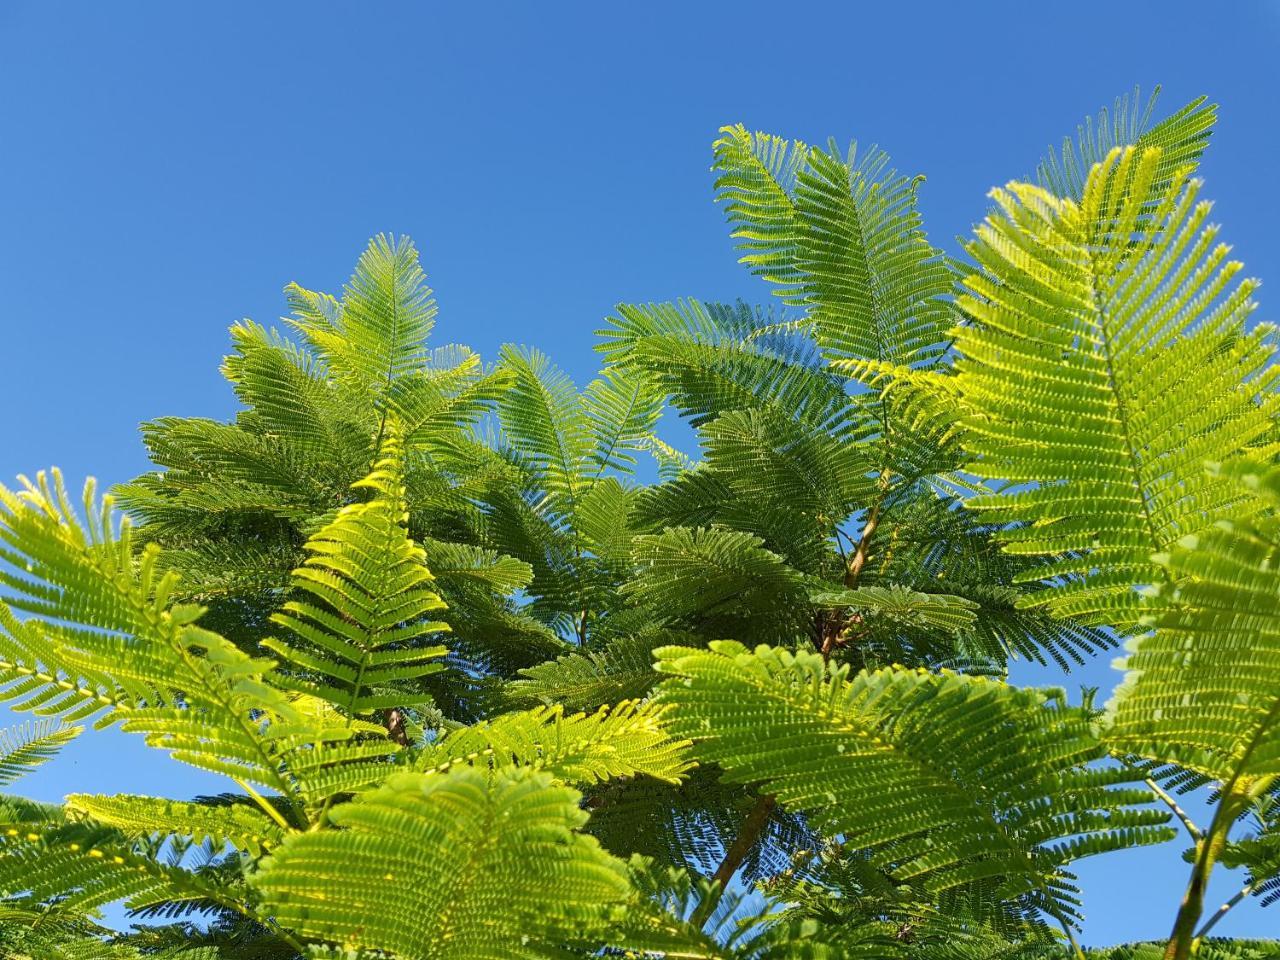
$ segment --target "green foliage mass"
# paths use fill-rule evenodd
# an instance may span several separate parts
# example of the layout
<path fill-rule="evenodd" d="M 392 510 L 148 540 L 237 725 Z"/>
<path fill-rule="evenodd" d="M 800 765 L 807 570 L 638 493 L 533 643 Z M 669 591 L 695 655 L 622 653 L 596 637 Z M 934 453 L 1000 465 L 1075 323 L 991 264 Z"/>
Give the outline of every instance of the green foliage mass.
<path fill-rule="evenodd" d="M 1248 960 L 1280 955 L 1280 944 L 1212 937 L 1240 900 L 1280 901 L 1280 463 L 1272 327 L 1250 322 L 1256 286 L 1228 256 L 1193 174 L 1216 117 L 1201 99 L 1157 123 L 1136 95 L 1089 122 L 1026 181 L 1000 187 L 972 241 L 954 258 L 928 241 L 918 203 L 924 178 L 898 173 L 880 149 L 816 147 L 732 125 L 714 143 L 715 192 L 746 266 L 772 288 L 772 307 L 703 301 L 619 305 L 599 333 L 602 372 L 582 391 L 540 351 L 507 345 L 492 364 L 460 345 L 430 343 L 438 309 L 410 241 L 375 237 L 340 297 L 288 285 L 286 330 L 238 323 L 222 369 L 242 407 L 230 422 L 169 417 L 142 426 L 156 469 L 99 498 L 90 480 L 76 502 L 56 469 L 0 489 L 0 701 L 38 718 L 0 734 L 0 785 L 7 786 L 91 726 L 117 728 L 228 782 L 215 797 L 71 794 L 59 806 L 0 796 L 0 954 L 20 960 L 522 959 L 609 956 L 765 960 L 810 958 Z M 1167 942 L 1084 951 L 1075 861 L 1185 836 L 1190 877 Z M 1122 642 L 1126 673 L 1105 706 L 1006 681 L 1015 657 L 1068 669 Z M 1205 892 L 1214 870 L 1242 870 L 1241 891 L 1215 911 Z M 697 436 L 696 454 L 669 444 L 668 418 L 682 417 Z M 1197 791 L 1211 802 L 1212 822 L 1194 824 L 1178 798 Z M 104 926 L 101 909 L 118 903 L 138 921 L 127 933 Z"/>

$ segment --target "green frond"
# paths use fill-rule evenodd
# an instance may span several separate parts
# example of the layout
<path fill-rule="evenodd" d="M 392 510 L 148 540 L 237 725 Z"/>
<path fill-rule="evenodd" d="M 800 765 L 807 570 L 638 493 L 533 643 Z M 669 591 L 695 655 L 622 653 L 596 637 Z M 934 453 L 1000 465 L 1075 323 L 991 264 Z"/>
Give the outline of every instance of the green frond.
<path fill-rule="evenodd" d="M 828 372 L 812 341 L 804 335 L 777 330 L 772 317 L 745 305 L 722 305 L 690 300 L 673 304 L 619 305 L 609 327 L 598 332 L 598 350 L 606 355 L 609 364 L 642 370 L 670 398 L 675 408 L 697 428 L 727 410 L 769 408 L 782 416 L 824 427 L 843 426 L 851 415 L 850 402 L 839 379 Z M 768 335 L 758 335 L 762 329 L 776 330 Z"/>
<path fill-rule="evenodd" d="M 29 721 L 16 727 L 0 728 L 0 786 L 6 786 L 54 757 L 60 749 L 80 734 L 84 728 L 72 726 L 66 726 L 56 721 L 44 720 L 36 722 Z"/>
<path fill-rule="evenodd" d="M 70 794 L 64 802 L 68 813 L 117 829 L 127 836 L 146 837 L 183 836 L 198 844 L 208 841 L 216 850 L 228 844 L 256 857 L 278 844 L 284 835 L 280 825 L 261 811 L 245 803 L 225 803 L 219 804 L 179 801 L 144 795 L 104 795 Z"/>
<path fill-rule="evenodd" d="M 702 433 L 707 467 L 719 471 L 734 495 L 758 503 L 766 501 L 783 505 L 789 513 L 807 515 L 820 521 L 826 530 L 848 518 L 876 495 L 879 468 L 869 447 L 778 415 L 772 410 L 727 411 L 704 427 Z"/>
<path fill-rule="evenodd" d="M 830 361 L 868 361 L 907 371 L 936 364 L 946 351 L 951 317 L 949 296 L 954 277 L 949 262 L 926 241 L 916 203 L 917 178 L 911 179 L 889 169 L 887 155 L 873 147 L 860 158 L 855 145 L 843 156 L 833 142 L 825 151 L 764 134 L 749 135 L 742 126 L 725 128 L 715 146 L 718 200 L 727 201 L 726 213 L 747 264 L 777 287 L 776 292 L 792 305 L 807 307 L 814 335 Z"/>
<path fill-rule="evenodd" d="M 392 383 L 388 396 L 388 404 L 399 420 L 408 446 L 440 453 L 453 450 L 460 441 L 460 432 L 473 426 L 493 408 L 511 384 L 511 372 L 501 366 L 485 370 L 479 356 L 464 348 L 457 348 L 452 366 L 437 367 L 429 362 L 425 369 L 401 376 Z"/>
<path fill-rule="evenodd" d="M 340 303 L 331 297 L 307 291 L 292 283 L 285 291 L 295 314 L 290 323 L 338 376 L 347 377 L 384 402 L 394 380 L 423 368 L 429 356 L 425 343 L 433 326 L 437 310 L 413 244 L 405 237 L 395 240 L 386 234 L 373 238 L 358 262 Z"/>
<path fill-rule="evenodd" d="M 289 685 L 340 705 L 351 717 L 430 699 L 414 682 L 443 669 L 440 659 L 448 650 L 436 644 L 424 645 L 423 640 L 448 630 L 447 624 L 426 618 L 446 605 L 432 589 L 424 551 L 407 536 L 401 441 L 389 434 L 373 472 L 354 487 L 372 492 L 372 500 L 344 506 L 333 520 L 307 541 L 308 561 L 293 572 L 293 587 L 299 599 L 289 600 L 271 620 L 291 631 L 291 638 L 271 637 L 261 642 L 287 665 Z"/>
<path fill-rule="evenodd" d="M 917 180 L 886 169 L 889 158 L 873 147 L 859 162 L 854 148 L 843 158 L 832 143 L 828 151 L 811 150 L 808 167 L 799 174 L 795 192 L 797 211 L 803 223 L 797 252 L 798 268 L 803 279 L 797 298 L 808 307 L 817 340 L 829 359 L 864 358 L 911 369 L 935 365 L 946 352 L 952 315 L 949 299 L 954 277 L 948 261 L 926 241 L 916 203 Z"/>
<path fill-rule="evenodd" d="M 641 775 L 676 784 L 691 764 L 687 756 L 688 742 L 672 739 L 662 726 L 663 709 L 650 704 L 623 701 L 615 707 L 602 707 L 592 713 L 567 714 L 560 704 L 507 714 L 448 733 L 441 741 L 424 750 L 414 765 L 419 769 L 448 768 L 458 763 L 468 763 L 497 771 L 512 766 L 544 770 L 563 782 L 588 785 L 604 780 Z"/>
<path fill-rule="evenodd" d="M 1077 129 L 1077 139 L 1064 138 L 1060 154 L 1051 148 L 1036 169 L 1036 180 L 1040 186 L 1060 197 L 1079 201 L 1084 195 L 1086 181 L 1092 166 L 1104 160 L 1115 147 L 1134 146 L 1141 150 L 1153 147 L 1161 149 L 1161 161 L 1155 177 L 1156 189 L 1167 186 L 1181 170 L 1196 164 L 1206 148 L 1217 118 L 1217 105 L 1207 103 L 1206 96 L 1197 97 L 1174 114 L 1150 126 L 1150 120 L 1160 93 L 1160 87 L 1156 86 L 1144 106 L 1137 86 L 1131 95 L 1118 96 L 1112 110 L 1102 109 L 1095 120 L 1089 116 Z"/>
<path fill-rule="evenodd" d="M 166 863 L 141 851 L 115 830 L 89 823 L 73 823 L 42 833 L 32 832 L 19 843 L 7 843 L 0 861 L 0 894 L 35 908 L 55 904 L 60 912 L 82 914 L 119 901 L 131 910 L 160 900 L 193 899 L 215 904 L 228 899 L 221 885 L 213 878 Z"/>
<path fill-rule="evenodd" d="M 595 465 L 597 475 L 607 470 L 631 471 L 636 463 L 635 454 L 645 449 L 662 411 L 663 397 L 650 379 L 632 371 L 614 367 L 606 370 L 601 377 L 591 382 L 583 393 L 582 406 L 589 423 L 594 447 L 591 457 Z"/>
<path fill-rule="evenodd" d="M 1105 753 L 1087 712 L 1064 705 L 1061 692 L 1018 689 L 981 678 L 895 669 L 849 675 L 846 667 L 828 668 L 819 655 L 760 647 L 753 653 L 734 642 L 716 641 L 709 651 L 678 647 L 658 649 L 659 669 L 672 678 L 660 688 L 658 700 L 673 706 L 668 729 L 695 740 L 695 756 L 720 765 L 734 782 L 758 783 L 784 805 L 806 812 L 813 824 L 859 848 L 894 877 L 936 893 L 968 885 L 994 884 L 998 897 L 1068 922 L 1078 906 L 1065 865 L 1082 856 L 1170 837 L 1166 814 L 1137 806 L 1152 799 L 1145 790 L 1116 786 L 1139 778 L 1128 770 L 1089 767 Z"/>
<path fill-rule="evenodd" d="M 71 671 L 59 655 L 53 639 L 37 619 L 19 620 L 6 603 L 0 600 L 0 701 L 7 702 L 12 710 L 20 712 L 30 711 L 46 717 L 61 717 L 64 723 L 74 723 L 99 715 L 99 722 L 109 722 L 115 709 L 130 702 L 130 698 L 107 673 L 78 667 Z"/>
<path fill-rule="evenodd" d="M 1276 403 L 1270 326 L 1244 330 L 1255 282 L 1233 280 L 1240 268 L 1205 222 L 1210 206 L 1197 200 L 1198 182 L 1160 187 L 1160 150 L 1115 150 L 1091 172 L 1082 204 L 1056 198 L 1037 187 L 1017 183 L 995 193 L 999 210 L 988 217 L 969 249 L 982 271 L 968 276 L 961 306 L 974 322 L 957 330 L 957 387 L 966 411 L 964 441 L 973 474 L 1005 485 L 1001 492 L 965 501 L 997 523 L 1017 523 L 1001 535 L 1009 551 L 1048 558 L 1023 576 L 1052 582 L 1052 588 L 1024 599 L 1059 616 L 1076 616 L 1088 623 L 1131 624 L 1135 585 L 1156 584 L 1164 575 L 1149 557 L 1230 512 L 1242 498 L 1205 474 L 1202 465 L 1271 441 Z"/>
<path fill-rule="evenodd" d="M 237 424 L 286 440 L 289 444 L 316 456 L 350 464 L 356 457 L 368 455 L 369 431 L 374 408 L 367 401 L 357 402 L 357 393 L 343 390 L 316 358 L 271 330 L 249 320 L 230 327 L 235 352 L 224 360 L 222 371 L 247 409 L 237 416 Z"/>
<path fill-rule="evenodd" d="M 548 705 L 560 703 L 568 710 L 594 710 L 605 704 L 645 697 L 659 678 L 653 667 L 652 649 L 661 642 L 668 642 L 668 632 L 658 636 L 642 634 L 621 637 L 596 651 L 574 651 L 555 660 L 520 670 L 520 678 L 507 684 L 508 695 L 519 700 L 537 700 Z"/>
<path fill-rule="evenodd" d="M 430 570 L 436 581 L 446 586 L 463 582 L 473 583 L 504 595 L 523 589 L 531 582 L 533 571 L 529 563 L 482 547 L 427 538 L 421 541 L 424 552 L 430 559 Z"/>
<path fill-rule="evenodd" d="M 72 505 L 56 470 L 51 479 L 42 473 L 18 494 L 0 486 L 0 553 L 15 571 L 0 571 L 0 584 L 10 592 L 0 599 L 33 615 L 21 625 L 6 611 L 2 617 L 10 637 L 22 637 L 21 659 L 4 694 L 27 690 L 31 694 L 17 706 L 49 714 L 66 711 L 78 718 L 106 706 L 110 711 L 98 724 L 119 722 L 123 731 L 144 734 L 149 745 L 170 751 L 175 759 L 241 781 L 254 782 L 291 797 L 299 788 L 299 779 L 290 774 L 285 757 L 302 746 L 351 735 L 342 729 L 323 731 L 309 726 L 284 693 L 267 684 L 271 661 L 249 657 L 220 635 L 195 625 L 204 608 L 170 601 L 178 585 L 177 573 L 163 570 L 156 546 L 148 545 L 135 555 L 131 523 L 114 518 L 110 496 L 95 502 L 92 480 L 85 487 L 82 522 Z M 93 711 L 84 706 L 92 690 Z"/>
<path fill-rule="evenodd" d="M 1123 664 L 1127 674 L 1108 705 L 1111 724 L 1107 737 L 1117 751 L 1177 764 L 1223 783 L 1225 792 L 1250 789 L 1249 782 L 1280 775 L 1280 578 L 1275 570 L 1280 551 L 1280 523 L 1275 512 L 1280 505 L 1280 469 L 1240 459 L 1214 470 L 1209 479 L 1227 491 L 1245 488 L 1268 507 L 1265 515 L 1222 522 L 1200 533 L 1183 537 L 1171 550 L 1157 558 L 1170 573 L 1171 584 L 1161 590 L 1154 632 L 1129 641 L 1130 654 Z"/>
<path fill-rule="evenodd" d="M 538 350 L 504 347 L 501 356 L 502 365 L 511 372 L 514 380 L 498 405 L 498 414 L 505 438 L 532 466 L 547 491 L 562 502 L 562 509 L 570 513 L 590 480 L 583 471 L 594 452 L 592 423 L 572 381 Z"/>
<path fill-rule="evenodd" d="M 800 229 L 793 196 L 798 175 L 805 168 L 810 150 L 804 143 L 762 133 L 753 134 L 740 124 L 723 128 L 713 146 L 717 176 L 715 183 L 717 201 L 725 204 L 725 214 L 733 229 L 732 235 L 743 254 L 740 260 L 756 274 L 785 290 L 799 285 L 797 239 Z"/>
<path fill-rule="evenodd" d="M 847 608 L 862 612 L 872 619 L 881 618 L 905 627 L 956 633 L 971 627 L 975 623 L 978 604 L 963 597 L 944 594 L 925 594 L 899 586 L 864 586 L 853 589 L 834 590 L 822 589 L 810 594 L 809 600 L 818 608 Z"/>
<path fill-rule="evenodd" d="M 635 601 L 673 618 L 719 612 L 728 607 L 747 612 L 765 612 L 800 594 L 801 576 L 780 557 L 764 548 L 759 537 L 727 529 L 672 527 L 660 534 L 636 536 L 633 544 L 638 568 L 634 579 L 622 589 Z"/>
<path fill-rule="evenodd" d="M 493 777 L 462 767 L 445 774 L 400 773 L 355 802 L 336 806 L 329 816 L 339 830 L 296 834 L 288 838 L 251 880 L 273 918 L 302 937 L 326 940 L 350 949 L 379 949 L 422 960 L 496 960 L 558 956 L 556 942 L 583 937 L 604 921 L 605 911 L 629 898 L 626 864 L 606 854 L 595 841 L 576 832 L 587 819 L 575 790 L 554 784 L 546 772 L 503 770 Z"/>

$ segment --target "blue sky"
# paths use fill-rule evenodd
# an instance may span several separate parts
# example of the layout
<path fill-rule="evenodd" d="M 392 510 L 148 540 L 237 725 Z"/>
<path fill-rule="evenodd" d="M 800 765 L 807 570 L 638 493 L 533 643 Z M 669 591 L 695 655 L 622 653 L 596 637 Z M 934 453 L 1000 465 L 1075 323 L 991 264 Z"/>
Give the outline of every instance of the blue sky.
<path fill-rule="evenodd" d="M 217 372 L 229 324 L 245 316 L 269 323 L 281 314 L 286 281 L 337 291 L 367 238 L 382 230 L 415 237 L 441 306 L 438 342 L 463 341 L 492 357 L 503 341 L 543 347 L 582 383 L 595 371 L 591 333 L 616 302 L 684 297 L 767 299 L 767 290 L 739 268 L 710 191 L 709 146 L 718 127 L 731 122 L 814 141 L 855 138 L 887 148 L 901 170 L 927 174 L 921 200 L 933 239 L 950 246 L 982 216 L 989 187 L 1024 174 L 1084 116 L 1135 85 L 1163 84 L 1165 112 L 1204 92 L 1222 105 L 1220 126 L 1202 170 L 1225 236 L 1256 277 L 1280 277 L 1278 147 L 1280 4 L 1155 2 L 838 4 L 719 3 L 553 4 L 68 3 L 6 0 L 0 8 L 0 322 L 6 408 L 0 422 L 0 480 L 58 463 L 75 482 L 89 472 L 112 484 L 147 468 L 136 424 L 157 415 L 230 416 L 234 400 Z M 1187 871 L 1173 846 L 1084 863 L 1088 943 L 1165 935 Z M 114 734 L 91 734 L 26 784 L 27 793 L 54 800 L 70 790 L 194 793 L 222 786 Z M 1280 912 L 1246 907 L 1218 927 L 1223 934 L 1280 935 Z M 1064 681 L 1110 687 L 1114 679 L 1105 658 Z M 1063 683 L 1060 676 L 1025 670 L 1022 679 Z M 1234 893 L 1235 878 L 1224 877 L 1214 896 Z M 1262 316 L 1277 319 L 1265 286 Z"/>

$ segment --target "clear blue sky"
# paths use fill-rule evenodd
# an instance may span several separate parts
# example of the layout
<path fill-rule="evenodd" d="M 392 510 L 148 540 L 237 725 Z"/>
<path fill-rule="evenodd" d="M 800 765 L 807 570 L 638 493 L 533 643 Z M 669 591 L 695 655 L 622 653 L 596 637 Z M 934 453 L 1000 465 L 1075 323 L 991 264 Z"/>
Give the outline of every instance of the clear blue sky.
<path fill-rule="evenodd" d="M 583 383 L 595 369 L 591 333 L 617 301 L 684 297 L 766 299 L 766 290 L 738 267 L 710 189 L 709 146 L 718 126 L 732 122 L 815 141 L 855 138 L 888 148 L 901 170 L 928 174 L 921 199 L 933 238 L 947 244 L 982 216 L 989 187 L 1025 173 L 1084 116 L 1136 84 L 1163 83 L 1166 111 L 1203 91 L 1223 106 L 1204 174 L 1226 237 L 1256 276 L 1280 279 L 1280 180 L 1273 169 L 1280 150 L 1280 3 L 1153 2 L 836 4 L 722 3 L 546 4 L 80 3 L 4 0 L 0 5 L 0 322 L 5 410 L 0 420 L 0 479 L 59 463 L 70 477 L 122 481 L 147 467 L 136 424 L 155 415 L 230 416 L 233 399 L 217 372 L 229 324 L 246 316 L 270 323 L 282 312 L 286 281 L 337 291 L 367 238 L 379 230 L 411 234 L 418 243 L 441 305 L 439 341 L 462 340 L 490 356 L 507 340 L 542 346 Z M 1089 861 L 1082 867 L 1091 944 L 1165 935 L 1186 873 L 1174 846 Z M 72 789 L 190 794 L 222 786 L 114 734 L 93 734 L 26 784 L 27 792 L 51 800 Z M 1246 908 L 1218 928 L 1224 934 L 1280 935 L 1280 909 Z M 1068 680 L 1111 687 L 1109 664 L 1101 661 Z M 1263 315 L 1277 318 L 1264 286 Z"/>

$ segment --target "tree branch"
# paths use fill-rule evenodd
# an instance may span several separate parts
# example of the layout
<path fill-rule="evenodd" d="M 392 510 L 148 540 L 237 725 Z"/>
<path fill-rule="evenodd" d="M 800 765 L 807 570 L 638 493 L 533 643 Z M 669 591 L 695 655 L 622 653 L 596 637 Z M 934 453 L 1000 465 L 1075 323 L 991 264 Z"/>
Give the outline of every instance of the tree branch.
<path fill-rule="evenodd" d="M 761 795 L 745 818 L 736 837 L 726 850 L 722 860 L 710 879 L 717 884 L 720 894 L 724 891 L 752 849 L 762 836 L 777 802 L 774 795 Z M 690 918 L 690 923 L 700 929 L 706 922 L 720 897 L 713 894 L 705 898 Z"/>

